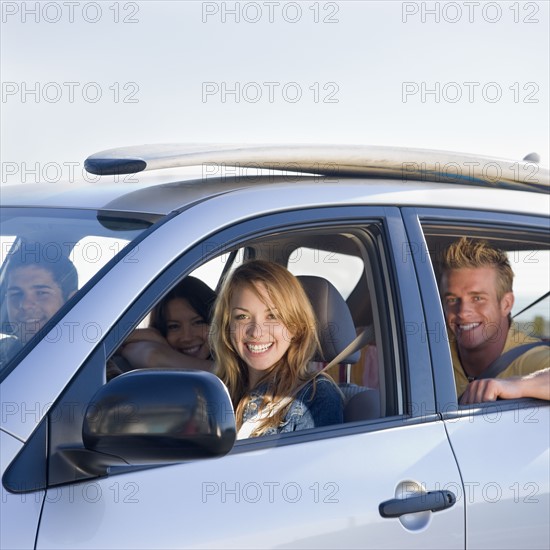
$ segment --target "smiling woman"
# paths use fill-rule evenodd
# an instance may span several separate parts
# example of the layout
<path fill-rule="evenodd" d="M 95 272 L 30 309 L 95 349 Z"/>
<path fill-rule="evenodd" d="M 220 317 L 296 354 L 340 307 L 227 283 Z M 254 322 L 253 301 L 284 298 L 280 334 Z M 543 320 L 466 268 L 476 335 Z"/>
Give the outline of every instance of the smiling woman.
<path fill-rule="evenodd" d="M 188 276 L 173 288 L 152 310 L 148 328 L 136 329 L 124 343 L 118 353 L 109 363 L 107 373 L 109 379 L 127 370 L 148 368 L 213 370 L 214 366 L 208 341 L 208 334 L 212 308 L 217 294 L 198 278 Z M 121 356 L 125 361 L 120 361 Z"/>
<path fill-rule="evenodd" d="M 257 260 L 246 263 L 237 268 L 223 286 L 215 310 L 213 319 L 212 346 L 220 368 L 219 375 L 228 387 L 236 412 L 238 438 L 242 438 L 288 432 L 343 422 L 342 395 L 332 380 L 321 374 L 316 376 L 308 370 L 308 365 L 319 346 L 313 309 L 300 283 L 286 268 L 268 261 Z"/>

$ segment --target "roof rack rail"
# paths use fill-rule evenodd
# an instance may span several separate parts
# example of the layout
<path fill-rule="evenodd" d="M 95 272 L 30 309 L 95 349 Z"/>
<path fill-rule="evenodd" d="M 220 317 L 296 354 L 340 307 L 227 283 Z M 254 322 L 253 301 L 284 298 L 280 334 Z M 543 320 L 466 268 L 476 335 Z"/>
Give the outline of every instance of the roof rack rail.
<path fill-rule="evenodd" d="M 550 179 L 548 170 L 539 167 L 533 153 L 521 160 L 510 160 L 453 152 L 422 149 L 358 145 L 334 145 L 298 144 L 294 145 L 258 144 L 155 144 L 125 147 L 106 150 L 90 155 L 85 162 L 85 167 L 88 172 L 98 175 L 120 175 L 152 170 L 194 166 L 208 166 L 212 175 L 212 167 L 240 167 L 244 170 L 251 169 L 275 170 L 328 176 L 397 178 L 403 181 L 429 181 L 468 184 L 478 186 L 526 190 L 543 193 L 550 193 Z"/>

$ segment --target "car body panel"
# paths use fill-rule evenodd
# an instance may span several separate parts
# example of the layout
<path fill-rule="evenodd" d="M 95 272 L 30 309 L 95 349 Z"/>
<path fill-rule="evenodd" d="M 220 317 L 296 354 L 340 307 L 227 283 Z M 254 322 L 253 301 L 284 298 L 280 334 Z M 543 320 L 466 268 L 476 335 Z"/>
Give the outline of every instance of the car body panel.
<path fill-rule="evenodd" d="M 507 404 L 501 401 L 504 405 L 489 408 L 471 406 L 460 415 L 445 421 L 451 444 L 459 465 L 464 486 L 462 495 L 467 504 L 466 509 L 467 548 L 498 548 L 502 549 L 535 548 L 545 549 L 550 547 L 549 517 L 550 513 L 550 406 L 530 403 Z"/>
<path fill-rule="evenodd" d="M 0 548 L 12 550 L 34 548 L 43 503 L 45 496 L 45 491 L 34 491 L 29 494 L 14 494 L 7 491 L 2 484 L 1 490 L 0 519 Z M 23 442 L 8 434 L 0 429 L 0 469 L 2 474 L 23 446 Z M 12 404 L 2 398 L 2 415 Z M 22 414 L 19 409 L 18 414 Z"/>
<path fill-rule="evenodd" d="M 296 200 L 303 201 L 300 196 L 307 195 L 311 204 L 342 204 L 346 202 L 379 205 L 426 206 L 473 209 L 540 215 L 547 215 L 550 205 L 550 196 L 502 189 L 496 194 L 492 188 L 470 186 L 465 194 L 463 185 L 452 183 L 441 184 L 429 181 L 409 181 L 374 178 L 352 178 L 348 177 L 279 175 L 234 178 L 232 174 L 220 178 L 216 177 L 210 181 L 190 178 L 182 180 L 174 176 L 170 183 L 159 183 L 159 174 L 140 174 L 138 183 L 111 185 L 88 183 L 80 186 L 71 184 L 65 186 L 53 185 L 6 186 L 2 188 L 2 205 L 7 206 L 29 206 L 87 208 L 165 215 L 175 210 L 182 209 L 198 200 L 233 191 L 257 193 L 296 193 Z M 317 192 L 311 195 L 312 184 Z"/>
<path fill-rule="evenodd" d="M 437 421 L 360 434 L 278 446 L 275 436 L 274 446 L 254 451 L 254 442 L 241 444 L 250 448 L 247 452 L 233 453 L 220 459 L 189 462 L 185 464 L 125 473 L 87 483 L 49 489 L 36 549 L 115 548 L 343 548 L 464 548 L 464 500 L 444 511 L 412 514 L 407 527 L 397 518 L 382 518 L 377 509 L 381 502 L 395 497 L 397 487 L 404 482 L 417 482 L 428 490 L 446 483 L 460 485 L 460 477 L 441 421 Z M 158 488 L 163 487 L 160 500 Z"/>

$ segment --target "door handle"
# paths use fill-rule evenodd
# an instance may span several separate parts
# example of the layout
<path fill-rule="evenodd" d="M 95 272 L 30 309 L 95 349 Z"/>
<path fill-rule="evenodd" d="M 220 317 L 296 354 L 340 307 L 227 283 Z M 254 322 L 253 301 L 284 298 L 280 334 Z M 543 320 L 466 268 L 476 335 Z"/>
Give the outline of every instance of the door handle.
<path fill-rule="evenodd" d="M 379 512 L 382 517 L 387 518 L 398 517 L 407 514 L 425 511 L 430 511 L 435 512 L 452 507 L 456 502 L 456 497 L 454 493 L 448 490 L 439 490 L 414 495 L 401 499 L 396 498 L 382 502 L 379 506 Z"/>

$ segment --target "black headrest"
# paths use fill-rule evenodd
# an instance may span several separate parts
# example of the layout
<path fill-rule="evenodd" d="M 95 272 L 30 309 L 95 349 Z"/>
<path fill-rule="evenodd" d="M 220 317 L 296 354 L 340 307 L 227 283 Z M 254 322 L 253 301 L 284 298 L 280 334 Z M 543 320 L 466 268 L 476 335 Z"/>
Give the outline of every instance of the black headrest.
<path fill-rule="evenodd" d="M 304 275 L 298 277 L 311 302 L 319 324 L 319 335 L 323 357 L 316 358 L 316 360 L 329 362 L 339 354 L 356 336 L 356 331 L 350 311 L 344 299 L 334 286 L 327 280 L 321 277 Z M 354 363 L 358 361 L 361 353 L 357 351 L 340 362 L 345 363 Z"/>

